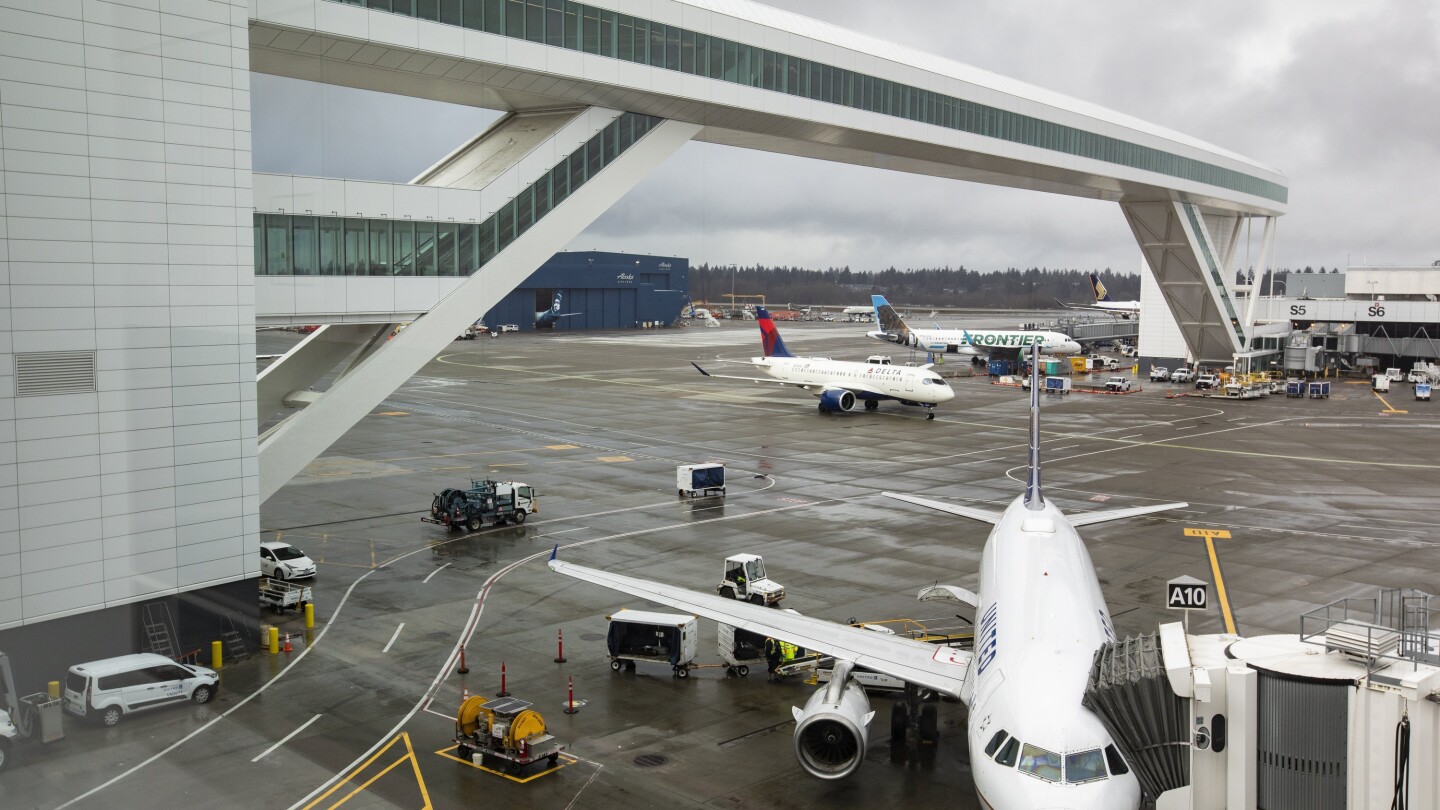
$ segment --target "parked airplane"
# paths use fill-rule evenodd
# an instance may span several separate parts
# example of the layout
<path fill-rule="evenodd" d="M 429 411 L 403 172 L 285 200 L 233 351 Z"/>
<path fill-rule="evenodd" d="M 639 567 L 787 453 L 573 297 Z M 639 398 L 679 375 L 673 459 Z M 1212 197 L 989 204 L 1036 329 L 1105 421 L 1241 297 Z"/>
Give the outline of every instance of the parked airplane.
<path fill-rule="evenodd" d="M 559 573 L 795 644 L 837 660 L 833 679 L 793 711 L 796 758 L 807 772 L 822 779 L 839 779 L 854 773 L 864 759 L 872 710 L 864 691 L 852 676 L 857 666 L 906 681 L 906 696 L 891 706 L 891 743 L 902 744 L 908 728 L 915 727 L 922 744 L 938 741 L 936 707 L 918 700 L 919 687 L 963 700 L 969 707 L 969 758 L 980 803 L 989 810 L 1068 808 L 1072 810 L 1135 810 L 1140 804 L 1140 785 L 1097 716 L 1081 704 L 1094 652 L 1116 636 L 1089 554 L 1074 528 L 1187 506 L 1176 503 L 1080 513 L 1069 519 L 1042 494 L 1039 446 L 1039 362 L 1032 362 L 1028 465 L 1026 488 L 1003 513 L 896 493 L 884 495 L 993 525 L 981 557 L 979 595 L 955 586 L 936 585 L 920 590 L 919 599 L 950 599 L 973 606 L 979 621 L 974 652 L 868 630 L 560 561 L 554 551 L 548 566 Z"/>
<path fill-rule="evenodd" d="M 1139 308 L 1139 301 L 1116 301 L 1110 298 L 1108 292 L 1096 273 L 1091 272 L 1089 276 L 1094 303 L 1089 305 L 1068 303 L 1057 301 L 1062 307 L 1070 309 L 1090 310 L 1104 312 L 1128 319 L 1138 314 Z"/>
<path fill-rule="evenodd" d="M 1081 345 L 1065 334 L 1051 331 L 942 329 L 937 326 L 933 329 L 911 328 L 882 295 L 872 295 L 872 303 L 879 330 L 866 333 L 870 337 L 933 353 L 960 353 L 974 355 L 1018 354 L 1022 350 L 1038 344 L 1047 354 L 1062 355 L 1079 354 L 1082 350 Z"/>
<path fill-rule="evenodd" d="M 761 378 L 713 374 L 692 363 L 703 376 L 792 385 L 810 392 L 819 398 L 818 409 L 821 413 L 851 411 L 859 401 L 867 411 L 877 410 L 881 400 L 899 400 L 902 404 L 918 406 L 927 409 L 927 419 L 934 419 L 933 407 L 954 398 L 954 392 L 943 378 L 929 368 L 799 357 L 789 352 L 768 312 L 761 306 L 755 310 L 761 333 L 763 356 L 754 358 L 748 362 L 770 376 Z"/>
<path fill-rule="evenodd" d="M 561 313 L 562 292 L 557 290 L 552 305 L 549 309 L 536 312 L 534 321 L 535 327 L 553 326 L 561 318 L 584 314 L 579 312 Z"/>

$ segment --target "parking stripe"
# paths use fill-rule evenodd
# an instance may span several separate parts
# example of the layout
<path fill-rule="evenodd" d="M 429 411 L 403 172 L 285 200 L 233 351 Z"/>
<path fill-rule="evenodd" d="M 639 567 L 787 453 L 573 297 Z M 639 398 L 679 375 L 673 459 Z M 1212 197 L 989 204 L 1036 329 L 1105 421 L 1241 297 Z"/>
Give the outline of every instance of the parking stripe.
<path fill-rule="evenodd" d="M 250 761 L 253 763 L 257 762 L 276 750 L 316 721 L 322 715 L 316 714 L 310 719 Z"/>
<path fill-rule="evenodd" d="M 402 621 L 397 628 L 389 641 L 382 650 L 382 653 L 388 653 L 400 634 L 406 624 Z"/>

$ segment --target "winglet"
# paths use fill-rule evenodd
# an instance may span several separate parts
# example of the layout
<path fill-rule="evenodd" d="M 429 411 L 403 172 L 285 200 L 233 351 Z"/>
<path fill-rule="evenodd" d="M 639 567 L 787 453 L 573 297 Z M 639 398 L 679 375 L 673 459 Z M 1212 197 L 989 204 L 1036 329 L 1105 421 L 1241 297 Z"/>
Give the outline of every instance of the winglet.
<path fill-rule="evenodd" d="M 698 366 L 698 364 L 692 361 L 692 366 L 694 366 L 702 375 L 707 376 L 713 376 L 708 372 L 707 372 L 702 368 Z"/>
<path fill-rule="evenodd" d="M 552 552 L 549 558 L 549 562 L 554 562 L 557 560 L 558 552 L 558 543 L 556 543 L 552 549 Z"/>

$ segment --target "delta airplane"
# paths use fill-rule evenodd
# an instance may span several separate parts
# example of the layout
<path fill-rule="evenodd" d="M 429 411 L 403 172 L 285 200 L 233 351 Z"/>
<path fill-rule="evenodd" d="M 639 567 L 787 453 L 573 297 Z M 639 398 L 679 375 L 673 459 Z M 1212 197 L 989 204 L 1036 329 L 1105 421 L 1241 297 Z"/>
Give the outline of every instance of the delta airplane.
<path fill-rule="evenodd" d="M 562 295 L 562 291 L 556 291 L 552 305 L 548 310 L 536 311 L 534 323 L 536 327 L 541 327 L 555 324 L 560 318 L 576 316 L 582 314 L 577 312 L 563 313 L 560 312 Z"/>
<path fill-rule="evenodd" d="M 993 354 L 1012 353 L 1018 356 L 1019 352 L 1032 346 L 1038 346 L 1051 355 L 1073 355 L 1082 352 L 1081 345 L 1063 333 L 1049 331 L 940 329 L 919 329 L 910 327 L 882 295 L 872 295 L 872 305 L 879 330 L 866 333 L 869 337 L 936 354 L 953 353 L 988 356 Z"/>
<path fill-rule="evenodd" d="M 818 410 L 822 413 L 850 412 L 861 401 L 867 411 L 877 410 L 881 400 L 897 400 L 904 404 L 926 408 L 928 420 L 934 418 L 933 407 L 954 398 L 954 392 L 943 378 L 926 366 L 916 367 L 799 357 L 789 352 L 767 310 L 757 306 L 756 314 L 761 333 L 763 356 L 750 359 L 749 363 L 770 376 L 763 378 L 713 374 L 692 363 L 703 376 L 796 386 L 819 397 Z"/>
<path fill-rule="evenodd" d="M 1095 650 L 1116 637 L 1089 554 L 1074 528 L 1187 506 L 1176 503 L 1080 513 L 1068 518 L 1041 493 L 1038 362 L 1033 362 L 1026 489 L 1002 513 L 886 491 L 885 496 L 993 525 L 981 558 L 979 595 L 956 586 L 936 585 L 920 590 L 919 599 L 951 599 L 974 607 L 977 619 L 975 652 L 872 631 L 565 562 L 553 551 L 549 566 L 558 573 L 778 639 L 836 659 L 834 678 L 793 711 L 795 754 L 804 771 L 823 779 L 839 779 L 856 772 L 865 756 L 873 711 L 861 685 L 852 676 L 857 667 L 907 681 L 905 697 L 894 702 L 891 713 L 892 744 L 900 745 L 911 728 L 924 744 L 938 741 L 936 707 L 918 699 L 920 688 L 960 699 L 969 706 L 969 759 L 981 804 L 989 810 L 1137 810 L 1142 796 L 1138 781 L 1098 717 L 1081 703 Z"/>
<path fill-rule="evenodd" d="M 1115 301 L 1110 298 L 1108 292 L 1096 273 L 1092 272 L 1089 277 L 1094 303 L 1089 305 L 1068 303 L 1056 301 L 1060 306 L 1070 309 L 1101 311 L 1127 319 L 1138 314 L 1139 308 L 1139 301 Z"/>

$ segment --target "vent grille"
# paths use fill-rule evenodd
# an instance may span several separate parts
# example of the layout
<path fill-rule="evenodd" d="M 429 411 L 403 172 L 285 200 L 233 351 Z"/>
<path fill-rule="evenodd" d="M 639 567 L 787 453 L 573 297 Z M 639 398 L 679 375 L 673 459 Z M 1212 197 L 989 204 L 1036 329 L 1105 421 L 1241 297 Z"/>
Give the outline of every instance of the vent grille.
<path fill-rule="evenodd" d="M 92 393 L 97 390 L 95 358 L 95 351 L 74 351 L 70 352 L 47 352 L 19 353 L 15 355 L 15 369 L 16 395 L 21 397 L 63 394 Z"/>

